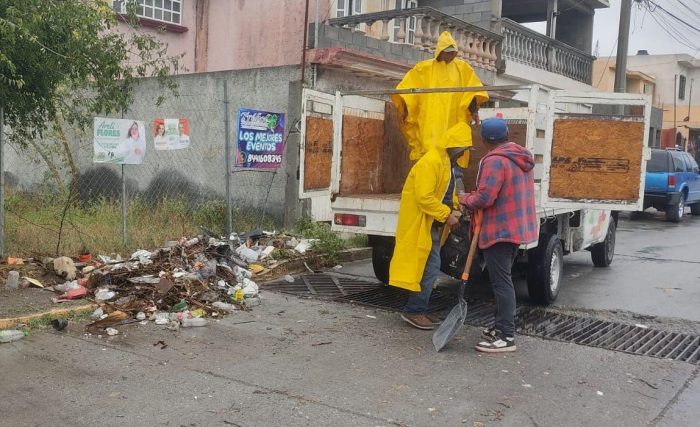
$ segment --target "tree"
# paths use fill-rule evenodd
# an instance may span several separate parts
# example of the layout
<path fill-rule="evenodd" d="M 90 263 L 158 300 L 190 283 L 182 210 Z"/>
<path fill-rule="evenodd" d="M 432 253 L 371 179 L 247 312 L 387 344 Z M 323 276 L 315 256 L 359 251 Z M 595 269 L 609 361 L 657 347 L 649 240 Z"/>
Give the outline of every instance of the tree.
<path fill-rule="evenodd" d="M 136 30 L 125 33 L 114 31 L 120 19 L 136 28 L 135 2 L 129 2 L 128 16 L 116 15 L 107 0 L 0 0 L 0 105 L 4 108 L 5 122 L 12 130 L 10 137 L 12 142 L 24 146 L 48 129 L 63 134 L 56 139 L 67 149 L 63 124 L 85 130 L 91 125 L 93 116 L 114 113 L 126 109 L 132 101 L 134 84 L 141 77 L 157 77 L 164 87 L 175 91 L 176 85 L 167 77 L 177 72 L 180 57 L 167 56 L 166 47 L 156 37 Z M 71 165 L 71 170 L 74 176 L 77 171 Z"/>

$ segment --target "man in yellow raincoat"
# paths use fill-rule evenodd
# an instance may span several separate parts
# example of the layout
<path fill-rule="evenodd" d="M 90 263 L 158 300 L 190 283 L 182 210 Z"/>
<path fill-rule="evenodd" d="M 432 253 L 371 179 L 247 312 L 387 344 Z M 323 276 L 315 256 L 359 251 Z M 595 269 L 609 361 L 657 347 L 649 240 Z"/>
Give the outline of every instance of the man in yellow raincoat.
<path fill-rule="evenodd" d="M 440 237 L 439 228 L 443 223 L 450 228 L 458 223 L 459 214 L 457 201 L 455 193 L 455 177 L 453 168 L 459 158 L 466 156 L 468 161 L 468 149 L 471 145 L 471 130 L 466 123 L 460 122 L 445 132 L 435 145 L 413 166 L 407 178 L 402 191 L 396 235 L 396 244 L 390 266 L 390 275 L 389 284 L 412 291 L 402 314 L 402 319 L 416 328 L 429 330 L 434 328 L 435 322 L 427 316 L 428 303 L 433 285 L 440 271 Z"/>
<path fill-rule="evenodd" d="M 410 159 L 417 162 L 447 130 L 458 123 L 468 123 L 473 119 L 478 123 L 478 107 L 489 99 L 486 91 L 475 92 L 445 92 L 439 93 L 394 95 L 392 99 L 397 108 L 402 131 L 410 147 Z M 457 44 L 449 32 L 445 31 L 440 35 L 435 52 L 435 58 L 419 62 L 407 73 L 396 89 L 420 88 L 475 87 L 483 86 L 480 79 L 468 63 L 456 57 L 458 53 Z M 468 161 L 464 157 L 458 160 L 458 165 L 463 168 L 468 167 Z M 472 143 L 471 131 L 467 136 L 467 142 Z"/>

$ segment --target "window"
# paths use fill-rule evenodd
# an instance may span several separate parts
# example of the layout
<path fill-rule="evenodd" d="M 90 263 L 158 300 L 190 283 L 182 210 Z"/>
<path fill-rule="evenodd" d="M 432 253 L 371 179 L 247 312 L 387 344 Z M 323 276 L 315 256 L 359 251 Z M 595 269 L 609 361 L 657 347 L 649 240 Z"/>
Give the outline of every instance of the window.
<path fill-rule="evenodd" d="M 699 172 L 698 171 L 698 165 L 697 163 L 689 153 L 684 153 L 687 171 L 691 171 L 695 173 Z"/>
<path fill-rule="evenodd" d="M 181 25 L 182 4 L 184 0 L 112 0 L 112 8 L 119 13 L 127 13 L 127 2 L 136 2 L 136 12 L 137 16 L 163 22 Z"/>
<path fill-rule="evenodd" d="M 681 152 L 675 151 L 671 152 L 674 166 L 674 172 L 686 172 L 686 163 L 683 156 Z"/>
<path fill-rule="evenodd" d="M 645 82 L 643 86 L 643 93 L 646 94 L 652 94 L 653 85 L 650 83 Z"/>
<path fill-rule="evenodd" d="M 652 153 L 651 158 L 647 164 L 647 172 L 669 172 L 668 155 L 665 150 L 653 150 Z"/>
<path fill-rule="evenodd" d="M 362 0 L 337 0 L 336 11 L 336 18 L 340 18 L 348 16 L 362 14 Z"/>
<path fill-rule="evenodd" d="M 685 99 L 686 76 L 682 75 L 680 75 L 678 81 L 678 99 L 683 100 Z"/>
<path fill-rule="evenodd" d="M 417 19 L 415 16 L 405 19 L 405 44 L 414 44 Z M 417 8 L 418 6 L 417 0 L 396 0 L 396 8 L 401 10 L 408 9 Z M 396 43 L 398 42 L 398 35 L 401 28 L 401 24 L 400 21 L 392 20 L 390 26 L 392 30 L 390 36 L 390 41 Z"/>

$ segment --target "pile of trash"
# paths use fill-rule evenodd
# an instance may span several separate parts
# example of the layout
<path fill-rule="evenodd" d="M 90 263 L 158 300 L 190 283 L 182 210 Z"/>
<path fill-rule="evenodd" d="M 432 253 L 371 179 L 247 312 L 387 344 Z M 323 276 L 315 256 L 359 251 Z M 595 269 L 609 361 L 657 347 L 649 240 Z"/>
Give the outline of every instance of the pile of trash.
<path fill-rule="evenodd" d="M 181 327 L 206 326 L 212 317 L 220 317 L 239 310 L 249 310 L 260 303 L 258 285 L 253 279 L 270 271 L 284 260 L 298 258 L 310 252 L 317 240 L 258 230 L 240 235 L 234 233 L 226 238 L 217 238 L 206 232 L 200 236 L 166 242 L 164 247 L 152 251 L 138 250 L 125 259 L 116 254 L 94 257 L 87 252 L 75 259 L 68 257 L 33 259 L 26 260 L 43 268 L 49 275 L 43 277 L 44 283 L 28 276 L 22 277 L 16 269 L 9 272 L 5 285 L 7 289 L 34 287 L 52 291 L 54 304 L 82 299 L 93 301 L 99 306 L 92 315 L 93 322 L 86 327 L 91 333 L 114 335 L 120 333 L 115 327 L 132 323 L 146 324 L 150 321 L 174 329 Z M 8 265 L 22 266 L 26 262 L 21 258 L 7 258 Z M 59 323 L 54 328 L 65 328 L 65 323 Z"/>

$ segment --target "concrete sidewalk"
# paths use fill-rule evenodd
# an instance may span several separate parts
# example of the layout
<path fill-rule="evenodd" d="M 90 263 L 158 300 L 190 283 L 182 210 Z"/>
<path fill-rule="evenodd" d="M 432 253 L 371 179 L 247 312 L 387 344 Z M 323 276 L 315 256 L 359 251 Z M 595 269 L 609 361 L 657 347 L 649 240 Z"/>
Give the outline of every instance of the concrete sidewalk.
<path fill-rule="evenodd" d="M 700 415 L 692 404 L 698 392 L 697 367 L 689 364 L 649 358 L 519 336 L 517 353 L 497 356 L 479 355 L 472 350 L 480 331 L 466 326 L 449 348 L 438 354 L 430 345 L 431 334 L 406 327 L 395 313 L 284 296 L 263 291 L 264 302 L 251 313 L 237 313 L 208 327 L 172 332 L 154 325 L 125 327 L 118 337 L 85 336 L 80 326 L 72 326 L 67 333 L 38 332 L 18 342 L 0 345 L 0 366 L 3 394 L 0 405 L 4 425 L 178 425 L 298 426 L 307 425 L 364 426 L 395 425 L 542 426 L 597 425 L 638 426 L 673 420 L 669 425 L 682 425 Z M 163 340 L 166 348 L 154 343 Z"/>

